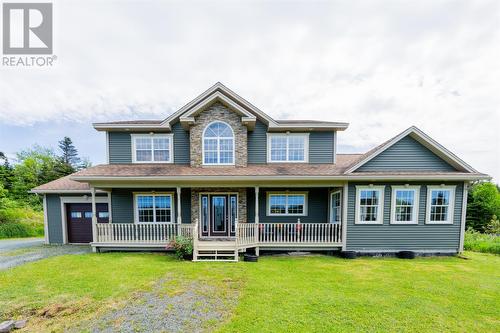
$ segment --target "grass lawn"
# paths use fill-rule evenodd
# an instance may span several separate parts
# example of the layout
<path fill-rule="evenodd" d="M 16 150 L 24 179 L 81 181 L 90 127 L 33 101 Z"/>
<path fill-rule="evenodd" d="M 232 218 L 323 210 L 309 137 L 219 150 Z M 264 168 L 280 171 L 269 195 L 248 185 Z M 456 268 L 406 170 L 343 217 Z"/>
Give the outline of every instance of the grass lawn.
<path fill-rule="evenodd" d="M 17 315 L 30 318 L 28 330 L 47 331 L 61 331 L 82 320 L 86 320 L 126 302 L 137 291 L 148 290 L 159 278 L 170 276 L 171 292 L 184 292 L 182 282 L 195 280 L 218 287 L 221 293 L 238 293 L 238 303 L 229 312 L 228 320 L 211 326 L 215 331 L 226 332 L 331 332 L 360 331 L 383 332 L 391 331 L 426 332 L 446 331 L 475 332 L 500 332 L 500 257 L 491 254 L 465 253 L 469 260 L 452 257 L 405 260 L 390 258 L 365 258 L 349 260 L 325 256 L 297 257 L 261 257 L 259 263 L 203 263 L 179 262 L 169 256 L 153 254 L 108 253 L 64 256 L 48 259 L 0 272 L 0 320 Z"/>

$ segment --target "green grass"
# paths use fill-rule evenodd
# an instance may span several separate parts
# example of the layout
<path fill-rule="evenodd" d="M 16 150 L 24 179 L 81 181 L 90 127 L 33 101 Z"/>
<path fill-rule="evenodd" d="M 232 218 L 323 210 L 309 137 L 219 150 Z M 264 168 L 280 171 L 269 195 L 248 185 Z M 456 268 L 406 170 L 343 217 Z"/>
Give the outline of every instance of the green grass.
<path fill-rule="evenodd" d="M 108 253 L 56 257 L 0 272 L 0 320 L 16 315 L 30 318 L 28 330 L 36 327 L 37 331 L 59 331 L 123 303 L 138 291 L 147 290 L 160 278 L 168 276 L 170 281 L 166 293 L 184 292 L 185 286 L 179 282 L 196 280 L 216 286 L 222 295 L 237 292 L 238 304 L 228 309 L 230 313 L 224 323 L 214 323 L 213 329 L 222 332 L 396 332 L 498 332 L 500 328 L 500 256 L 467 252 L 468 260 L 455 257 L 423 258 L 404 260 L 392 258 L 365 258 L 350 260 L 324 256 L 300 257 L 261 257 L 258 263 L 197 263 L 177 261 L 170 256 L 150 254 Z"/>
<path fill-rule="evenodd" d="M 465 250 L 477 252 L 489 253 L 500 254 L 500 236 L 496 235 L 488 234 L 483 234 L 472 230 L 468 230 L 465 234 L 464 245 Z"/>

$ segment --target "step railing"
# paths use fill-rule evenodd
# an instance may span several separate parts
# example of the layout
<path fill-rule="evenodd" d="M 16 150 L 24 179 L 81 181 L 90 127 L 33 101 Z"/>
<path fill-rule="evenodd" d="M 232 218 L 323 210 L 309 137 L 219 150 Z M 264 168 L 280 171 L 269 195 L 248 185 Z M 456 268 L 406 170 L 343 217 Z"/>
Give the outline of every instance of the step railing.
<path fill-rule="evenodd" d="M 270 244 L 338 244 L 342 242 L 341 237 L 341 224 L 321 223 L 259 223 L 259 243 Z"/>
<path fill-rule="evenodd" d="M 180 235 L 187 237 L 191 237 L 193 234 L 193 226 L 189 224 L 159 223 L 142 223 L 138 224 L 132 223 L 97 223 L 97 243 L 167 243 L 172 240 L 175 236 Z"/>
<path fill-rule="evenodd" d="M 256 245 L 258 241 L 258 224 L 252 223 L 240 223 L 236 225 L 237 233 L 236 232 L 237 239 L 237 243 L 238 247 L 243 247 L 251 245 Z"/>

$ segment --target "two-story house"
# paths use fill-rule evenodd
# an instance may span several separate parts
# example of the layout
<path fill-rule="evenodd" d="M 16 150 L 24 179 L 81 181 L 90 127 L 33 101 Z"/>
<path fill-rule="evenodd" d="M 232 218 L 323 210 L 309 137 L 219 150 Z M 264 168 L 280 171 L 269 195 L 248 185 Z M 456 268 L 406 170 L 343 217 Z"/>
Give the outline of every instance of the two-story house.
<path fill-rule="evenodd" d="M 196 260 L 205 258 L 237 260 L 237 254 L 250 248 L 257 250 L 349 250 L 364 253 L 380 253 L 407 250 L 424 253 L 458 253 L 463 247 L 467 190 L 468 182 L 487 178 L 417 128 L 412 127 L 364 154 L 342 154 L 337 152 L 337 135 L 348 128 L 348 123 L 305 120 L 275 120 L 219 82 L 166 119 L 155 121 L 124 121 L 93 124 L 95 129 L 106 133 L 107 164 L 95 166 L 35 188 L 33 192 L 44 195 L 46 243 L 90 243 L 94 250 L 117 249 L 162 249 L 176 235 L 193 236 Z"/>

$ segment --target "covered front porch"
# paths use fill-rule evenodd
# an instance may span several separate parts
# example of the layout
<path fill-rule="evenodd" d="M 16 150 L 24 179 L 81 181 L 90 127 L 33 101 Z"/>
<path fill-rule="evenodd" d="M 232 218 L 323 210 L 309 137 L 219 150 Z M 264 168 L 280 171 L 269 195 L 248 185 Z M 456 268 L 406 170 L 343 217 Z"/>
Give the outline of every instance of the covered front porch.
<path fill-rule="evenodd" d="M 345 211 L 344 185 L 329 186 L 287 187 L 268 186 L 238 187 L 189 187 L 161 188 L 157 186 L 145 188 L 129 187 L 99 188 L 109 193 L 110 217 L 108 223 L 99 223 L 93 213 L 93 240 L 91 244 L 94 250 L 131 249 L 165 249 L 168 243 L 178 236 L 193 238 L 194 260 L 212 259 L 236 261 L 240 252 L 253 248 L 258 255 L 260 250 L 331 250 L 341 248 L 344 244 L 344 228 L 343 224 Z M 92 187 L 92 206 L 95 210 L 95 192 L 97 188 Z"/>

